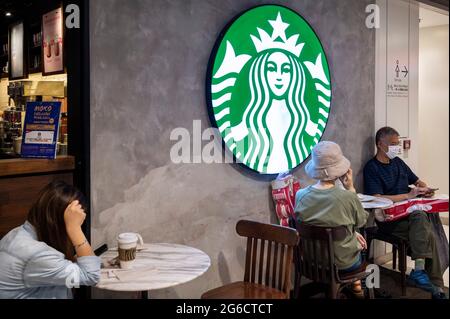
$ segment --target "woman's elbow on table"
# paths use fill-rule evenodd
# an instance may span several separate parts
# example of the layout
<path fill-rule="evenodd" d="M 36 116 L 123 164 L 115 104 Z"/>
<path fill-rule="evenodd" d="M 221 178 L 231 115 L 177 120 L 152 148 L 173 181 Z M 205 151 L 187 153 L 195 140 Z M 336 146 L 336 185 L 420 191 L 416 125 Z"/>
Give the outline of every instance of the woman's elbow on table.
<path fill-rule="evenodd" d="M 93 286 L 97 285 L 100 280 L 100 271 L 96 272 L 94 272 L 88 273 L 85 280 L 84 281 L 83 285 L 88 286 Z"/>
<path fill-rule="evenodd" d="M 80 284 L 87 286 L 95 286 L 99 282 L 100 278 L 100 273 L 101 261 L 99 257 L 93 256 L 86 256 L 77 258 L 77 263 L 80 268 Z"/>

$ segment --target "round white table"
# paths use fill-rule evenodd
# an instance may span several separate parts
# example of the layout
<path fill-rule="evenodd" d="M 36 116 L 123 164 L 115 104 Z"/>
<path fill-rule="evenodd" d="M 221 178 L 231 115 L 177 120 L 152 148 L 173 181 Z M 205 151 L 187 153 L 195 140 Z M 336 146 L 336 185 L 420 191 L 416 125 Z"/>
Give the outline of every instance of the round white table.
<path fill-rule="evenodd" d="M 134 292 L 142 292 L 145 299 L 149 296 L 147 294 L 149 290 L 161 289 L 178 285 L 192 280 L 198 277 L 207 271 L 211 264 L 209 256 L 200 250 L 195 248 L 177 244 L 159 243 L 150 243 L 138 248 L 135 261 L 132 269 L 126 270 L 116 266 L 112 266 L 107 262 L 118 256 L 117 248 L 110 249 L 100 256 L 102 261 L 101 277 L 99 283 L 95 286 L 97 288 L 115 291 Z"/>
<path fill-rule="evenodd" d="M 393 205 L 393 201 L 389 199 L 381 197 L 370 196 L 368 195 L 358 194 L 358 198 L 360 198 L 361 203 L 364 209 L 383 209 Z"/>
<path fill-rule="evenodd" d="M 380 209 L 384 209 L 392 205 L 393 205 L 393 201 L 389 199 L 381 197 L 370 196 L 361 194 L 358 194 L 358 198 L 359 198 L 364 209 L 368 211 L 369 213 L 369 217 L 368 219 L 365 227 L 371 227 L 374 225 L 375 219 L 375 210 Z"/>

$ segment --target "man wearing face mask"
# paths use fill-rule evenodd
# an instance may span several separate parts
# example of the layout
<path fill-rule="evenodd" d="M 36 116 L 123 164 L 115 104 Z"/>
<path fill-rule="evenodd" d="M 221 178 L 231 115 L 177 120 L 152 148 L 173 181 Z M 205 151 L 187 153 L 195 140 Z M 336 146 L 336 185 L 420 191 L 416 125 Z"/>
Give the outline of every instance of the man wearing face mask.
<path fill-rule="evenodd" d="M 409 283 L 432 293 L 433 298 L 446 298 L 443 289 L 444 285 L 442 276 L 443 272 L 448 265 L 448 243 L 444 233 L 444 242 L 435 240 L 442 238 L 443 227 L 438 214 L 428 214 L 422 211 L 414 211 L 407 218 L 390 222 L 377 222 L 380 231 L 395 235 L 409 241 L 411 256 L 415 263 L 415 268 L 410 272 Z M 365 194 L 387 198 L 395 202 L 399 202 L 420 196 L 431 197 L 435 192 L 416 176 L 404 161 L 397 156 L 402 152 L 399 141 L 399 134 L 395 129 L 388 127 L 382 127 L 376 134 L 376 143 L 377 151 L 376 156 L 367 163 L 364 169 Z M 414 189 L 408 186 L 415 185 Z"/>

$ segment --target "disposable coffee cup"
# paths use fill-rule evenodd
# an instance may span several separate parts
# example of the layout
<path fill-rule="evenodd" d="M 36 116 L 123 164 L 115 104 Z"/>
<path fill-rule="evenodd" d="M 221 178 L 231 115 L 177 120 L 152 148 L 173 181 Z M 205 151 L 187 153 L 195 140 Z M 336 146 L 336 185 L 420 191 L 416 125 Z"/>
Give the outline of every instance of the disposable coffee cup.
<path fill-rule="evenodd" d="M 143 245 L 143 240 L 141 235 L 136 233 L 131 233 L 123 233 L 119 234 L 117 238 L 118 242 L 118 250 L 119 256 L 120 268 L 125 269 L 131 269 L 136 258 L 136 252 L 138 244 Z"/>

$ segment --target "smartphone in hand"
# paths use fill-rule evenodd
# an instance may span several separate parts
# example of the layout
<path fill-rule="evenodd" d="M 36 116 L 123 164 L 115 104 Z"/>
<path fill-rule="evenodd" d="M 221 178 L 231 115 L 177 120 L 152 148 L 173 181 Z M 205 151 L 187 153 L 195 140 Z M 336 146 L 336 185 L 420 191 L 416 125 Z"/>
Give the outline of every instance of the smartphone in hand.
<path fill-rule="evenodd" d="M 428 198 L 433 197 L 435 195 L 435 191 L 439 190 L 439 188 L 428 188 L 428 190 L 423 196 L 423 197 Z"/>

